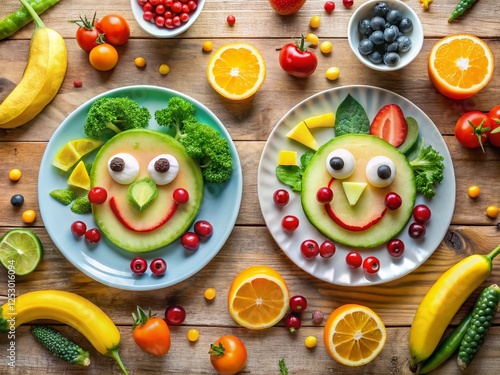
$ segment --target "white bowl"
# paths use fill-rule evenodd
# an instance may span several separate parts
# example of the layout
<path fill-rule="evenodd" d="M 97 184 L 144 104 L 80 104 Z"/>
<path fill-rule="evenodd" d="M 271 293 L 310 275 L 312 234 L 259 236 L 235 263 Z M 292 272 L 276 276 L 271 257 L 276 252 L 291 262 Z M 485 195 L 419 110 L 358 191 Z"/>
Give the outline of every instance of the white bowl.
<path fill-rule="evenodd" d="M 398 0 L 370 0 L 357 8 L 351 18 L 348 25 L 348 38 L 350 47 L 356 56 L 363 64 L 372 69 L 379 71 L 393 71 L 401 69 L 411 63 L 417 56 L 420 52 L 423 45 L 424 37 L 423 27 L 419 18 L 412 8 L 403 2 Z M 371 10 L 376 3 L 385 2 L 390 9 L 400 10 L 404 18 L 410 19 L 413 25 L 412 30 L 403 34 L 410 37 L 412 44 L 409 51 L 400 53 L 400 61 L 396 64 L 391 66 L 387 65 L 382 62 L 378 64 L 372 62 L 368 59 L 367 55 L 363 55 L 359 52 L 358 47 L 359 43 L 363 38 L 358 28 L 359 22 L 364 19 L 372 19 Z"/>
<path fill-rule="evenodd" d="M 132 12 L 136 21 L 143 30 L 149 34 L 155 37 L 160 38 L 170 38 L 181 34 L 187 30 L 196 20 L 200 15 L 205 3 L 205 0 L 198 0 L 198 5 L 194 12 L 191 13 L 188 22 L 184 23 L 180 26 L 172 29 L 170 29 L 163 27 L 158 27 L 155 23 L 145 20 L 143 16 L 144 12 L 137 0 L 131 0 L 131 6 Z"/>

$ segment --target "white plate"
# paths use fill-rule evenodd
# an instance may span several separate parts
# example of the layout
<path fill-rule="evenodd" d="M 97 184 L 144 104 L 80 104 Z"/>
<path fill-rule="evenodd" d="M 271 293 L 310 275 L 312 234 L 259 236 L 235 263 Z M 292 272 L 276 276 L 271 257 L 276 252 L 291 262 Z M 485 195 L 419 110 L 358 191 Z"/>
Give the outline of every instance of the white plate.
<path fill-rule="evenodd" d="M 242 179 L 241 166 L 237 152 L 228 132 L 216 116 L 199 102 L 179 92 L 154 86 L 129 86 L 104 93 L 90 100 L 78 108 L 64 120 L 52 137 L 45 151 L 40 167 L 38 187 L 38 195 L 40 210 L 44 223 L 50 237 L 62 254 L 76 267 L 93 279 L 106 285 L 128 290 L 152 290 L 170 286 L 185 280 L 203 268 L 221 249 L 233 229 L 240 207 L 242 191 Z M 148 129 L 160 129 L 154 118 L 154 111 L 164 107 L 169 99 L 174 96 L 180 96 L 195 104 L 197 118 L 218 130 L 229 142 L 233 158 L 234 168 L 230 181 L 223 185 L 205 185 L 205 193 L 202 207 L 196 220 L 206 219 L 214 226 L 214 234 L 206 241 L 202 241 L 198 250 L 194 252 L 185 252 L 179 240 L 166 247 L 139 255 L 147 260 L 148 264 L 156 257 L 163 257 L 167 263 L 167 273 L 159 277 L 154 276 L 149 269 L 145 274 L 136 277 L 130 270 L 130 262 L 137 255 L 118 248 L 104 238 L 94 247 L 87 245 L 84 239 L 75 239 L 70 230 L 71 223 L 77 220 L 85 221 L 87 228 L 97 227 L 91 214 L 79 215 L 72 213 L 69 207 L 61 204 L 49 196 L 50 191 L 67 187 L 68 173 L 61 173 L 52 165 L 52 161 L 59 149 L 70 140 L 85 137 L 83 126 L 91 103 L 101 96 L 128 96 L 149 109 L 152 115 Z"/>
<path fill-rule="evenodd" d="M 407 99 L 392 92 L 375 87 L 365 86 L 345 86 L 319 93 L 303 101 L 289 111 L 277 124 L 270 135 L 262 153 L 258 173 L 258 194 L 262 213 L 269 231 L 278 245 L 295 264 L 310 274 L 322 280 L 336 285 L 357 286 L 377 284 L 395 280 L 413 271 L 431 255 L 443 240 L 452 218 L 455 202 L 455 178 L 451 158 L 446 145 L 438 130 L 426 114 Z M 407 233 L 411 219 L 398 237 L 405 243 L 405 252 L 399 259 L 390 256 L 385 245 L 367 249 L 355 249 L 338 243 L 335 255 L 329 259 L 317 258 L 308 260 L 301 255 L 300 244 L 307 239 L 314 239 L 319 243 L 326 239 L 318 230 L 309 223 L 302 209 L 299 192 L 294 192 L 278 180 L 275 173 L 280 150 L 296 150 L 299 156 L 310 149 L 286 137 L 286 133 L 301 121 L 313 116 L 336 111 L 338 106 L 350 93 L 364 108 L 371 122 L 382 105 L 394 103 L 401 107 L 406 117 L 410 116 L 417 120 L 420 130 L 419 134 L 425 141 L 425 145 L 432 145 L 444 158 L 445 169 L 443 182 L 436 188 L 436 196 L 429 200 L 418 194 L 416 204 L 424 203 L 431 209 L 432 217 L 426 225 L 426 235 L 419 239 L 411 239 Z M 361 268 L 354 270 L 348 268 L 345 259 L 348 252 L 354 250 L 360 252 L 363 257 L 374 255 L 380 260 L 381 268 L 376 275 L 367 275 Z M 281 226 L 281 219 L 288 214 L 298 216 L 300 224 L 299 228 L 291 234 L 284 232 Z M 285 207 L 277 208 L 273 201 L 273 193 L 280 188 L 290 191 L 290 201 Z M 332 128 L 325 128 L 312 131 L 319 144 L 323 144 L 333 136 L 334 132 Z"/>

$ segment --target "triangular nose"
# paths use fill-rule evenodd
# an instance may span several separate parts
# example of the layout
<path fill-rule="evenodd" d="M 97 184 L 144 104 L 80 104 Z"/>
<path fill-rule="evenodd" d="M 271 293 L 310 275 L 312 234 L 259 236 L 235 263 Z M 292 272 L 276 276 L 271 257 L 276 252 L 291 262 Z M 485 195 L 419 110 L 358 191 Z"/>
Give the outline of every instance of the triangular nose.
<path fill-rule="evenodd" d="M 363 182 L 342 182 L 343 189 L 348 201 L 351 206 L 354 206 L 360 198 L 366 187 L 367 183 Z"/>

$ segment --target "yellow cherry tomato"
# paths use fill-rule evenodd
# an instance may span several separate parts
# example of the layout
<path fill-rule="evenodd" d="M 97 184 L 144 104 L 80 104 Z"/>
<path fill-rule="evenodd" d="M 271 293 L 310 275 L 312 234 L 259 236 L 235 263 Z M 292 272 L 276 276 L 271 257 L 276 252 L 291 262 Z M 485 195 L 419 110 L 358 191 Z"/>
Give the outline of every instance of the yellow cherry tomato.
<path fill-rule="evenodd" d="M 18 169 L 11 169 L 9 173 L 9 179 L 12 181 L 18 181 L 21 177 L 22 174 L 20 170 Z"/>
<path fill-rule="evenodd" d="M 320 51 L 325 54 L 328 54 L 332 52 L 333 48 L 333 46 L 331 42 L 329 41 L 325 41 L 320 44 Z"/>
<path fill-rule="evenodd" d="M 213 288 L 207 288 L 204 293 L 204 297 L 208 300 L 213 300 L 215 298 L 216 294 L 216 290 Z"/>
<path fill-rule="evenodd" d="M 194 342 L 198 340 L 199 336 L 199 332 L 198 330 L 193 328 L 188 331 L 187 336 L 189 341 Z"/>
<path fill-rule="evenodd" d="M 206 41 L 204 42 L 202 47 L 203 51 L 208 52 L 212 51 L 213 47 L 213 43 L 210 41 Z"/>
<path fill-rule="evenodd" d="M 310 27 L 315 29 L 319 27 L 321 22 L 321 20 L 320 16 L 316 15 L 312 17 L 311 16 L 310 23 Z"/>
<path fill-rule="evenodd" d="M 28 223 L 28 224 L 34 222 L 36 218 L 36 214 L 34 210 L 27 210 L 22 213 L 22 218 L 23 222 Z"/>
<path fill-rule="evenodd" d="M 340 72 L 339 68 L 335 67 L 331 67 L 328 69 L 327 70 L 325 75 L 327 79 L 332 81 L 338 79 L 340 74 Z"/>
<path fill-rule="evenodd" d="M 166 64 L 161 64 L 159 68 L 159 73 L 163 75 L 167 75 L 170 71 L 170 67 Z"/>
<path fill-rule="evenodd" d="M 89 60 L 91 65 L 96 69 L 100 71 L 107 71 L 113 69 L 116 65 L 118 61 L 118 53 L 115 47 L 109 44 L 106 43 L 98 45 L 91 50 L 89 54 Z"/>
<path fill-rule="evenodd" d="M 317 338 L 314 336 L 309 336 L 305 338 L 304 343 L 307 348 L 314 348 L 316 346 L 317 342 Z"/>
<path fill-rule="evenodd" d="M 470 186 L 468 189 L 468 194 L 471 198 L 475 198 L 479 196 L 480 194 L 480 190 L 479 186 L 473 185 L 475 186 Z"/>
<path fill-rule="evenodd" d="M 145 66 L 146 64 L 146 60 L 142 57 L 138 57 L 134 59 L 134 62 L 137 67 L 141 68 Z"/>
<path fill-rule="evenodd" d="M 307 42 L 309 42 L 311 46 L 317 46 L 319 42 L 319 40 L 318 36 L 312 33 L 308 33 L 305 38 Z"/>
<path fill-rule="evenodd" d="M 493 206 L 488 206 L 486 209 L 486 213 L 488 217 L 492 218 L 496 218 L 498 216 L 499 212 L 499 208 L 495 206 L 491 205 Z"/>

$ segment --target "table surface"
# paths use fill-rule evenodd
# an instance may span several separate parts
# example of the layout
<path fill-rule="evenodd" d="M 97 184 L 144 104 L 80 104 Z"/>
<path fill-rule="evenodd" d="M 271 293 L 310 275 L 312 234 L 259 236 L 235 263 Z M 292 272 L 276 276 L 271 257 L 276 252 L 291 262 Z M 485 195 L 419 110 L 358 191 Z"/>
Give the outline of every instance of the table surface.
<path fill-rule="evenodd" d="M 499 242 L 497 222 L 485 216 L 485 206 L 500 205 L 497 182 L 500 168 L 500 151 L 488 145 L 485 151 L 462 148 L 453 136 L 453 128 L 460 115 L 471 110 L 487 111 L 499 102 L 500 95 L 500 75 L 496 74 L 486 88 L 470 99 L 459 101 L 445 98 L 434 89 L 427 75 L 427 56 L 438 39 L 453 33 L 467 32 L 483 38 L 500 62 L 500 33 L 497 14 L 500 4 L 497 0 L 481 0 L 459 20 L 448 24 L 447 19 L 458 0 L 435 0 L 425 12 L 417 0 L 404 1 L 417 12 L 423 24 L 425 39 L 422 51 L 415 61 L 400 71 L 384 73 L 369 70 L 357 60 L 349 48 L 346 31 L 350 15 L 365 1 L 357 0 L 352 8 L 346 8 L 337 0 L 335 12 L 327 16 L 323 9 L 324 1 L 309 0 L 295 16 L 281 17 L 272 10 L 267 0 L 207 1 L 200 17 L 188 31 L 173 39 L 153 39 L 143 32 L 133 18 L 128 1 L 61 1 L 43 14 L 42 19 L 65 38 L 69 63 L 65 80 L 55 99 L 30 123 L 12 130 L 0 130 L 0 235 L 13 228 L 28 227 L 40 237 L 46 253 L 39 267 L 29 275 L 16 278 L 16 294 L 51 288 L 75 292 L 97 304 L 110 316 L 122 333 L 121 356 L 130 374 L 165 373 L 196 374 L 214 374 L 207 352 L 210 343 L 223 334 L 234 334 L 242 338 L 249 352 L 248 361 L 242 373 L 279 374 L 278 360 L 284 358 L 291 374 L 373 374 L 408 373 L 408 334 L 417 306 L 430 287 L 445 270 L 467 255 L 489 253 Z M 39 210 L 37 193 L 38 169 L 48 141 L 64 119 L 84 102 L 108 90 L 135 84 L 157 85 L 182 92 L 204 104 L 222 121 L 234 141 L 242 164 L 243 178 L 242 202 L 234 230 L 221 250 L 210 263 L 194 276 L 174 286 L 154 291 L 125 291 L 106 286 L 86 276 L 71 264 L 54 245 L 45 228 Z M 257 174 L 260 157 L 267 139 L 276 124 L 292 107 L 312 95 L 327 89 L 360 84 L 374 86 L 390 90 L 410 100 L 428 115 L 440 131 L 450 151 L 456 176 L 456 203 L 451 223 L 442 242 L 430 258 L 415 271 L 397 280 L 378 285 L 359 287 L 336 286 L 319 280 L 300 270 L 279 248 L 268 231 L 260 211 L 257 190 Z M 337 307 L 347 303 L 358 303 L 375 309 L 387 327 L 387 342 L 381 354 L 371 363 L 356 369 L 337 364 L 327 353 L 322 341 L 323 325 L 313 325 L 305 312 L 302 328 L 292 336 L 281 324 L 265 330 L 253 331 L 237 326 L 228 313 L 226 298 L 231 281 L 245 267 L 264 263 L 282 273 L 292 294 L 307 296 L 309 312 L 319 308 L 327 315 Z M 202 53 L 202 43 L 211 39 L 215 48 L 234 41 L 249 42 L 261 51 L 267 64 L 267 77 L 259 92 L 249 100 L 234 103 L 219 96 L 207 82 L 205 71 L 211 53 Z M 91 352 L 92 363 L 88 369 L 73 366 L 50 355 L 33 340 L 27 324 L 16 331 L 16 359 L 14 369 L 7 364 L 8 339 L 0 337 L 0 373 L 25 374 L 120 374 L 120 370 L 111 358 L 100 355 L 80 334 L 70 327 L 58 325 L 61 331 Z M 75 26 L 68 21 L 83 15 L 92 16 L 96 9 L 98 17 L 110 13 L 120 13 L 130 22 L 131 38 L 126 45 L 118 48 L 120 61 L 111 72 L 99 72 L 90 66 L 87 55 L 75 42 Z M 187 320 L 180 326 L 172 328 L 172 347 L 167 356 L 155 358 L 137 349 L 131 334 L 131 313 L 140 305 L 162 315 L 167 305 L 181 304 L 187 310 Z M 322 25 L 313 32 L 322 40 L 330 40 L 334 46 L 332 54 L 324 55 L 317 49 L 318 69 L 309 79 L 294 79 L 282 71 L 278 63 L 278 49 L 293 38 L 310 31 L 309 20 L 315 14 L 321 15 Z M 33 25 L 29 24 L 9 39 L 0 42 L 0 100 L 6 97 L 22 76 L 26 62 Z M 500 322 L 498 316 L 486 342 L 467 372 L 491 374 L 499 368 Z M 3 0 L 0 12 L 0 19 L 20 7 L 16 0 Z M 478 296 L 479 288 L 458 312 L 451 324 L 456 325 Z M 460 370 L 453 359 L 434 372 L 442 374 L 459 374 Z M 6 302 L 7 271 L 0 267 L 0 302 Z M 33 224 L 23 224 L 20 211 L 34 208 L 38 216 Z M 25 202 L 22 210 L 10 206 L 10 197 L 16 193 L 24 194 Z M 341 72 L 339 80 L 327 81 L 324 74 L 330 66 L 338 66 Z M 197 343 L 189 343 L 185 335 L 190 328 L 197 328 L 201 335 Z M 312 350 L 305 348 L 304 340 L 309 334 L 318 337 L 318 345 Z M 10 182 L 7 172 L 17 167 L 24 173 L 18 182 Z M 472 185 L 481 186 L 481 196 L 473 200 L 468 197 L 467 188 Z M 207 287 L 216 288 L 217 296 L 210 304 L 202 296 Z M 500 268 L 497 264 L 484 286 L 500 280 Z M 142 55 L 148 63 L 145 69 L 138 69 L 132 60 Z M 163 63 L 170 65 L 170 74 L 159 75 L 158 66 Z M 237 23 L 229 28 L 225 18 L 232 13 Z M 75 89 L 74 80 L 82 80 L 83 86 Z M 447 225 L 435 221 L 432 225 Z"/>

